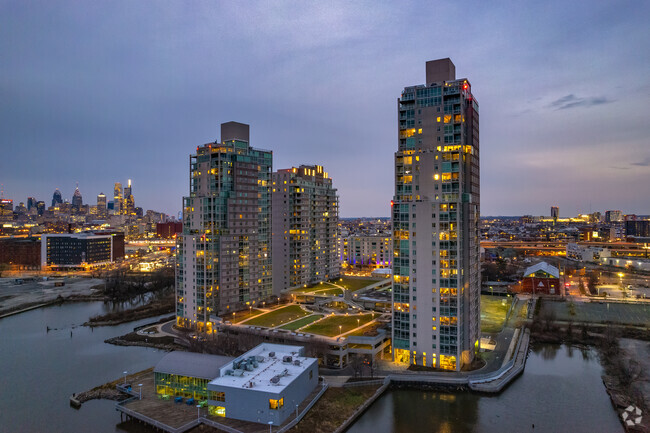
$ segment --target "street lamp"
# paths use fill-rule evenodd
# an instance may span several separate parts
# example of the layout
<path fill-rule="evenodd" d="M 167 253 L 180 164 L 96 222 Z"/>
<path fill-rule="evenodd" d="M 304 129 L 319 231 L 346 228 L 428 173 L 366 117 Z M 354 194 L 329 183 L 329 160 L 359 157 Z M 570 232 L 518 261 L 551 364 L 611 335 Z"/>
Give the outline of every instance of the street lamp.
<path fill-rule="evenodd" d="M 339 325 L 339 329 L 341 335 L 342 332 L 342 325 Z"/>
<path fill-rule="evenodd" d="M 269 427 L 269 433 L 272 433 L 272 429 L 273 421 L 269 421 L 268 423 Z"/>
<path fill-rule="evenodd" d="M 201 405 L 199 404 L 196 405 L 197 409 L 197 420 L 200 420 L 200 409 Z"/>
<path fill-rule="evenodd" d="M 298 417 L 298 411 L 299 405 L 297 404 L 295 405 L 296 409 L 296 420 Z"/>
<path fill-rule="evenodd" d="M 126 377 L 128 372 L 127 371 L 123 371 L 124 377 L 124 386 L 126 386 Z"/>
<path fill-rule="evenodd" d="M 142 397 L 142 388 L 143 384 L 138 384 L 139 390 L 139 398 L 141 401 Z"/>

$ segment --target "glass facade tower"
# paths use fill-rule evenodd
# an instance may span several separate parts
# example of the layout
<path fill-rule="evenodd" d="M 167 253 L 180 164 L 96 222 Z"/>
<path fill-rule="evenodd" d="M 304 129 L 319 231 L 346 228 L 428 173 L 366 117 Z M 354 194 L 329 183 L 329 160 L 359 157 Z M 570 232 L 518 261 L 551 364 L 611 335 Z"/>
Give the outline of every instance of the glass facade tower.
<path fill-rule="evenodd" d="M 395 192 L 392 205 L 393 247 L 393 353 L 396 362 L 460 371 L 465 364 L 471 363 L 478 348 L 480 332 L 480 277 L 478 224 L 480 196 L 478 104 L 471 91 L 468 79 L 455 79 L 455 67 L 449 58 L 426 62 L 426 84 L 404 88 L 398 101 L 398 150 L 395 154 Z"/>
<path fill-rule="evenodd" d="M 272 152 L 252 148 L 249 144 L 249 125 L 234 122 L 221 124 L 221 141 L 197 147 L 196 154 L 190 155 L 190 195 L 183 198 L 183 234 L 177 238 L 176 274 L 177 324 L 181 326 L 211 332 L 210 314 L 222 315 L 254 305 L 262 299 L 268 299 L 272 294 L 271 249 L 271 186 Z"/>

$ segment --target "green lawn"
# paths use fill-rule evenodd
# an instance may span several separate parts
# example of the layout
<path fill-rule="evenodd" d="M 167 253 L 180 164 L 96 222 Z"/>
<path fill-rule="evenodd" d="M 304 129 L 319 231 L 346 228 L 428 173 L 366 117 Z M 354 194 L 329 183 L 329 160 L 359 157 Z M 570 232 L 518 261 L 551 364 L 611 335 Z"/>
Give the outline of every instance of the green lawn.
<path fill-rule="evenodd" d="M 290 330 L 293 331 L 310 324 L 314 322 L 323 317 L 323 314 L 314 314 L 309 316 L 308 316 L 287 324 L 281 327 L 280 329 Z"/>
<path fill-rule="evenodd" d="M 327 289 L 323 289 L 315 290 L 311 293 L 315 295 L 328 296 L 337 296 L 341 294 L 343 294 L 343 290 L 338 288 L 325 288 Z"/>
<path fill-rule="evenodd" d="M 232 323 L 238 323 L 251 317 L 256 316 L 263 313 L 263 311 L 255 309 L 250 310 L 241 311 L 234 313 L 225 313 L 222 318 L 231 322 Z"/>
<path fill-rule="evenodd" d="M 278 326 L 284 323 L 306 316 L 310 314 L 297 305 L 292 305 L 280 308 L 253 318 L 245 323 L 246 325 L 266 327 Z"/>
<path fill-rule="evenodd" d="M 321 283 L 309 285 L 306 287 L 302 287 L 291 290 L 291 292 L 293 292 L 310 293 L 321 289 L 335 288 L 337 287 L 326 282 Z"/>
<path fill-rule="evenodd" d="M 346 288 L 348 290 L 352 291 L 356 291 L 363 288 L 376 283 L 380 281 L 376 279 L 361 278 L 357 278 L 341 277 L 340 279 L 332 280 L 332 282 L 336 284 Z"/>
<path fill-rule="evenodd" d="M 370 322 L 373 318 L 373 314 L 362 314 L 360 315 L 351 315 L 347 316 L 337 315 L 329 316 L 319 322 L 306 327 L 301 331 L 304 332 L 332 337 L 351 330 L 357 327 L 359 323 L 361 325 Z"/>
<path fill-rule="evenodd" d="M 485 295 L 481 295 L 481 331 L 487 333 L 493 333 L 500 332 L 505 322 L 506 316 L 512 302 L 513 298 L 509 297 L 505 297 Z"/>

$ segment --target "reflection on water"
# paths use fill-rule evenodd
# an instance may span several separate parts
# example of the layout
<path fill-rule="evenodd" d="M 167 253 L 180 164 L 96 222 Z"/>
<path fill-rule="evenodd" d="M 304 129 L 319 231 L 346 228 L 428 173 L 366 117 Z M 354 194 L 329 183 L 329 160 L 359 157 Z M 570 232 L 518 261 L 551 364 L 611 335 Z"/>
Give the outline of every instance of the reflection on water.
<path fill-rule="evenodd" d="M 89 317 L 111 311 L 115 308 L 127 308 L 125 304 L 115 305 L 94 302 L 66 304 L 34 310 L 0 320 L 0 390 L 0 430 L 11 432 L 110 432 L 121 431 L 115 427 L 120 421 L 119 413 L 114 410 L 114 401 L 92 401 L 87 403 L 78 411 L 69 407 L 69 396 L 73 393 L 83 391 L 121 376 L 124 370 L 139 371 L 153 366 L 165 353 L 158 350 L 138 347 L 123 347 L 104 344 L 103 340 L 132 331 L 134 327 L 157 319 L 153 318 L 112 327 L 89 328 L 81 326 Z"/>
<path fill-rule="evenodd" d="M 349 433 L 474 432 L 622 432 L 622 428 L 612 407 L 601 380 L 602 369 L 594 352 L 590 349 L 558 345 L 537 345 L 531 350 L 524 373 L 503 392 L 495 396 L 488 396 L 471 393 L 443 393 L 412 390 L 390 390 L 370 407 L 348 431 Z"/>

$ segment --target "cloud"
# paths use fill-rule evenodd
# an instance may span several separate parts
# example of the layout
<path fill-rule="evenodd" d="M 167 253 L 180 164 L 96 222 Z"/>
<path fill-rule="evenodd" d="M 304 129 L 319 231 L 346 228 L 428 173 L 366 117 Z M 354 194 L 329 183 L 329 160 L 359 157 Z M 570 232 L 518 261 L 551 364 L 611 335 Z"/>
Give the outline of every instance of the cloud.
<path fill-rule="evenodd" d="M 645 167 L 649 167 L 650 165 L 650 157 L 646 157 L 644 160 L 636 162 L 631 163 L 631 165 Z"/>
<path fill-rule="evenodd" d="M 578 107 L 587 107 L 609 103 L 613 102 L 613 101 L 603 96 L 593 97 L 578 97 L 573 94 L 569 94 L 552 102 L 552 103 L 548 106 L 557 110 L 573 108 Z"/>

